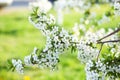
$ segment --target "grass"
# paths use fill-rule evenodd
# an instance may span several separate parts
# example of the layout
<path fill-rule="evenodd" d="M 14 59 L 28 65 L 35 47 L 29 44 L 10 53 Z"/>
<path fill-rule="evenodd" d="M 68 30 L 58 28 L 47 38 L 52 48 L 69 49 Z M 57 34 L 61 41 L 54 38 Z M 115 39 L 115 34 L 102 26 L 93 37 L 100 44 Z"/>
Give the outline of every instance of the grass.
<path fill-rule="evenodd" d="M 44 48 L 45 42 L 45 38 L 40 32 L 40 31 L 35 28 L 29 23 L 28 18 L 29 12 L 27 11 L 18 11 L 20 12 L 15 11 L 8 14 L 4 14 L 0 15 L 0 80 L 25 80 L 26 75 L 31 80 L 85 80 L 85 76 L 84 65 L 80 63 L 76 57 L 77 57 L 77 53 L 70 54 L 72 53 L 70 51 L 66 51 L 62 56 L 61 54 L 61 61 L 59 65 L 58 64 L 59 70 L 57 71 L 52 72 L 48 70 L 42 70 L 34 67 L 26 70 L 24 75 L 20 75 L 15 72 L 8 71 L 6 68 L 7 60 L 7 59 L 16 58 L 16 57 L 22 59 L 23 59 L 23 57 L 30 54 L 35 46 L 39 48 Z M 76 12 L 71 12 L 71 14 L 64 14 L 65 18 L 63 26 L 65 26 L 64 28 L 68 30 L 71 30 L 72 26 L 73 26 L 74 22 L 79 22 L 80 17 L 82 17 L 82 15 Z M 99 28 L 103 27 L 106 28 L 111 27 L 115 27 L 116 25 L 120 20 L 120 17 L 118 20 L 118 18 L 108 23 L 100 25 L 102 26 L 98 26 Z M 102 5 L 102 8 L 99 8 L 99 10 L 94 7 L 90 10 L 93 11 L 97 11 L 95 12 L 99 13 L 98 17 L 104 13 L 104 11 L 108 10 L 110 6 L 106 5 Z M 97 12 L 100 10 L 102 12 Z"/>

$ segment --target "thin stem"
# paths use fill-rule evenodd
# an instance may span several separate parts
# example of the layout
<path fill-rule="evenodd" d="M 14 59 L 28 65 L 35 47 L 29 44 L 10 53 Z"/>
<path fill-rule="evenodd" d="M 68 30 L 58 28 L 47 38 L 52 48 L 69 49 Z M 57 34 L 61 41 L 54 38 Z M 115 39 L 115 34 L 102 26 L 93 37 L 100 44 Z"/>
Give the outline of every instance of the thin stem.
<path fill-rule="evenodd" d="M 98 44 L 110 43 L 116 42 L 120 42 L 120 40 L 110 40 L 108 41 L 98 41 Z"/>
<path fill-rule="evenodd" d="M 120 28 L 118 28 L 118 29 L 109 34 L 98 40 L 97 39 L 98 42 L 114 34 L 120 31 Z"/>
<path fill-rule="evenodd" d="M 111 43 L 116 42 L 120 42 L 120 40 L 116 40 L 104 41 L 100 41 L 114 34 L 119 32 L 120 30 L 120 28 L 118 28 L 118 29 L 109 34 L 98 40 L 97 41 L 98 44 L 101 44 L 101 47 L 97 57 L 97 61 L 98 59 L 100 54 L 103 46 L 105 42 L 106 43 Z"/>
<path fill-rule="evenodd" d="M 100 54 L 104 43 L 102 43 L 98 54 L 97 59 L 98 60 Z"/>

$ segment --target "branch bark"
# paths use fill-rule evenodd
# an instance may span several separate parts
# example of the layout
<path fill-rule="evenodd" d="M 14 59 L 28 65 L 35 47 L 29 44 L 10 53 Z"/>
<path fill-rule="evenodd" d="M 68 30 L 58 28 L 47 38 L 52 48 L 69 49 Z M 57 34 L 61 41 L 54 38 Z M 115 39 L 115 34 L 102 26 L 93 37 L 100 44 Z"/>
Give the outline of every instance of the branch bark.
<path fill-rule="evenodd" d="M 119 32 L 120 30 L 120 28 L 118 28 L 118 29 L 109 34 L 98 40 L 97 39 L 98 42 L 114 34 Z"/>
<path fill-rule="evenodd" d="M 99 44 L 109 43 L 120 42 L 120 40 L 110 40 L 108 41 L 98 41 L 98 45 Z"/>

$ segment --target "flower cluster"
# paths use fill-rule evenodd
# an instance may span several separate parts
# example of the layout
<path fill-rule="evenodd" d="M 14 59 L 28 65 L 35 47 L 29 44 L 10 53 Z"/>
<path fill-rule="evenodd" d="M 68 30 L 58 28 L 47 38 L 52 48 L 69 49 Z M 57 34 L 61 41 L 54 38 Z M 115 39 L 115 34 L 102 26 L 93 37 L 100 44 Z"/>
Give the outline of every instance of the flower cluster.
<path fill-rule="evenodd" d="M 87 80 L 107 80 L 105 79 L 111 80 L 115 80 L 115 79 L 120 77 L 120 67 L 119 58 L 117 58 L 113 60 L 108 59 L 110 60 L 108 60 L 106 61 L 105 59 L 99 60 L 95 62 L 96 61 L 89 61 L 86 65 L 86 69 L 85 67 L 86 72 Z M 110 56 L 108 57 L 110 58 Z"/>
<path fill-rule="evenodd" d="M 36 28 L 41 30 L 43 34 L 47 36 L 48 35 L 50 34 L 50 30 L 52 30 L 52 26 L 55 25 L 55 20 L 54 15 L 53 17 L 50 13 L 50 15 L 46 15 L 46 11 L 45 13 L 44 10 L 42 10 L 37 7 L 35 9 L 34 7 L 33 14 L 32 12 L 30 17 L 29 15 L 29 19 L 30 23 L 32 23 Z"/>
<path fill-rule="evenodd" d="M 97 46 L 99 45 L 97 40 L 98 40 L 105 35 L 108 34 L 112 33 L 114 30 L 109 28 L 107 33 L 105 30 L 106 29 L 101 29 L 93 33 L 93 32 L 89 30 L 85 32 L 83 36 L 81 34 L 81 37 L 79 43 L 77 44 L 78 52 L 78 58 L 81 62 L 86 63 L 86 68 L 85 66 L 86 74 L 86 79 L 89 80 L 105 80 L 107 79 L 112 80 L 120 77 L 120 76 L 117 76 L 120 74 L 119 72 L 120 68 L 120 64 L 118 58 L 119 60 L 120 55 L 119 55 L 120 53 L 119 48 L 120 50 L 120 45 L 119 41 L 118 43 L 105 43 L 105 46 L 109 48 L 108 50 L 109 54 L 105 53 L 103 53 L 108 55 L 105 55 L 110 57 L 107 58 L 103 56 L 102 56 L 103 58 L 97 61 L 96 60 L 99 55 L 100 51 L 99 47 Z M 111 36 L 104 40 L 102 40 L 103 42 L 106 41 L 110 41 L 119 40 L 119 34 L 113 34 L 115 35 L 111 35 Z M 115 61 L 119 63 L 114 63 Z M 113 59 L 112 57 L 114 57 L 114 61 Z M 77 25 L 76 27 L 78 27 Z"/>
<path fill-rule="evenodd" d="M 23 74 L 23 65 L 21 60 L 18 60 L 12 59 L 12 63 L 14 68 L 18 73 Z"/>
<path fill-rule="evenodd" d="M 39 50 L 35 47 L 33 51 L 30 55 L 26 56 L 25 55 L 24 61 L 25 65 L 30 66 L 34 64 L 37 64 L 39 61 L 37 54 L 37 50 Z"/>
<path fill-rule="evenodd" d="M 36 8 L 35 7 L 34 11 L 29 18 L 29 20 L 37 29 L 41 30 L 44 35 L 45 37 L 46 35 L 46 44 L 45 48 L 41 51 L 39 53 L 39 49 L 35 48 L 31 54 L 27 56 L 25 56 L 24 61 L 25 64 L 23 65 L 29 66 L 36 65 L 40 68 L 48 68 L 52 70 L 56 69 L 57 67 L 57 65 L 59 61 L 59 56 L 62 52 L 63 53 L 64 50 L 69 48 L 75 43 L 71 44 L 73 40 L 74 39 L 72 35 L 70 35 L 67 31 L 62 28 L 61 28 L 55 24 L 55 20 L 53 16 L 52 15 L 48 15 L 44 12 L 38 10 L 40 9 Z"/>
<path fill-rule="evenodd" d="M 39 65 L 40 63 L 40 67 L 44 67 L 42 66 L 47 67 L 48 67 L 52 69 L 54 69 L 59 61 L 59 56 L 64 50 L 69 48 L 71 44 L 70 45 L 70 40 L 72 40 L 72 37 L 68 34 L 69 33 L 62 28 L 60 31 L 59 28 L 55 26 L 56 27 L 53 27 L 49 35 L 51 36 L 47 36 L 46 45 L 44 50 L 43 48 L 43 52 L 40 54 L 40 58 L 41 58 Z"/>
<path fill-rule="evenodd" d="M 83 38 L 82 36 L 79 42 L 79 44 L 77 44 L 78 52 L 78 59 L 84 63 L 86 63 L 90 60 L 93 60 L 97 58 L 97 53 L 98 55 L 99 51 L 96 46 L 98 38 L 98 36 L 96 34 L 89 31 L 87 32 L 86 33 Z"/>
<path fill-rule="evenodd" d="M 96 60 L 92 60 L 92 59 L 87 60 L 85 69 L 86 71 L 86 76 L 87 80 L 107 80 L 105 79 L 111 80 L 115 80 L 115 79 L 120 77 L 120 71 L 119 73 L 120 69 L 120 65 L 119 61 L 120 57 L 120 53 L 119 49 L 120 47 L 120 43 L 118 42 L 119 43 L 115 42 L 117 43 L 105 43 L 105 46 L 110 48 L 108 50 L 109 54 L 105 53 L 102 54 L 102 58 L 97 60 L 96 62 Z M 109 41 L 110 40 L 117 40 L 119 39 L 119 35 L 118 37 L 119 34 L 116 34 L 111 36 L 107 39 L 105 39 Z M 110 28 L 106 34 L 108 34 L 114 31 L 112 29 L 111 30 Z M 101 36 L 105 35 L 105 30 L 101 29 L 100 32 L 101 30 L 103 35 Z M 96 34 L 96 36 L 98 32 L 99 34 L 99 30 Z"/>

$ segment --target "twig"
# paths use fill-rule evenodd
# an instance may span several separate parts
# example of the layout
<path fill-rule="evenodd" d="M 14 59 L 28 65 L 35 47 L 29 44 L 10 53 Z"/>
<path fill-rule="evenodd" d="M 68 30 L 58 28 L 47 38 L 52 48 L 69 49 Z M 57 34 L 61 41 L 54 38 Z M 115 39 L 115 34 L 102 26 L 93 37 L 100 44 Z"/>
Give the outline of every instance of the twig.
<path fill-rule="evenodd" d="M 120 42 L 120 40 L 112 40 L 108 41 L 102 41 L 104 42 L 99 41 L 96 43 L 101 44 L 101 45 L 97 58 L 97 61 L 99 57 L 103 46 L 105 42 L 106 43 L 111 43 L 116 42 Z"/>
<path fill-rule="evenodd" d="M 120 40 L 111 40 L 107 41 L 99 41 L 96 43 L 100 44 L 109 43 L 117 42 L 120 42 Z"/>
<path fill-rule="evenodd" d="M 102 43 L 98 54 L 97 59 L 98 60 L 100 54 L 104 43 Z"/>
<path fill-rule="evenodd" d="M 118 29 L 109 34 L 98 40 L 97 39 L 98 42 L 114 34 L 120 31 L 120 28 L 118 28 Z"/>
<path fill-rule="evenodd" d="M 102 41 L 104 42 L 99 41 L 96 43 L 101 44 L 101 46 L 98 54 L 97 59 L 98 60 L 100 54 L 103 46 L 105 42 L 106 43 L 111 43 L 116 42 L 120 42 L 120 40 L 112 40 L 108 41 Z"/>
<path fill-rule="evenodd" d="M 117 42 L 120 42 L 120 40 L 116 40 L 104 41 L 100 41 L 114 34 L 119 32 L 120 30 L 120 28 L 118 28 L 118 29 L 109 34 L 98 40 L 97 41 L 98 44 L 101 44 L 101 47 L 98 54 L 97 59 L 98 60 L 100 54 L 103 46 L 105 42 L 106 43 Z"/>

